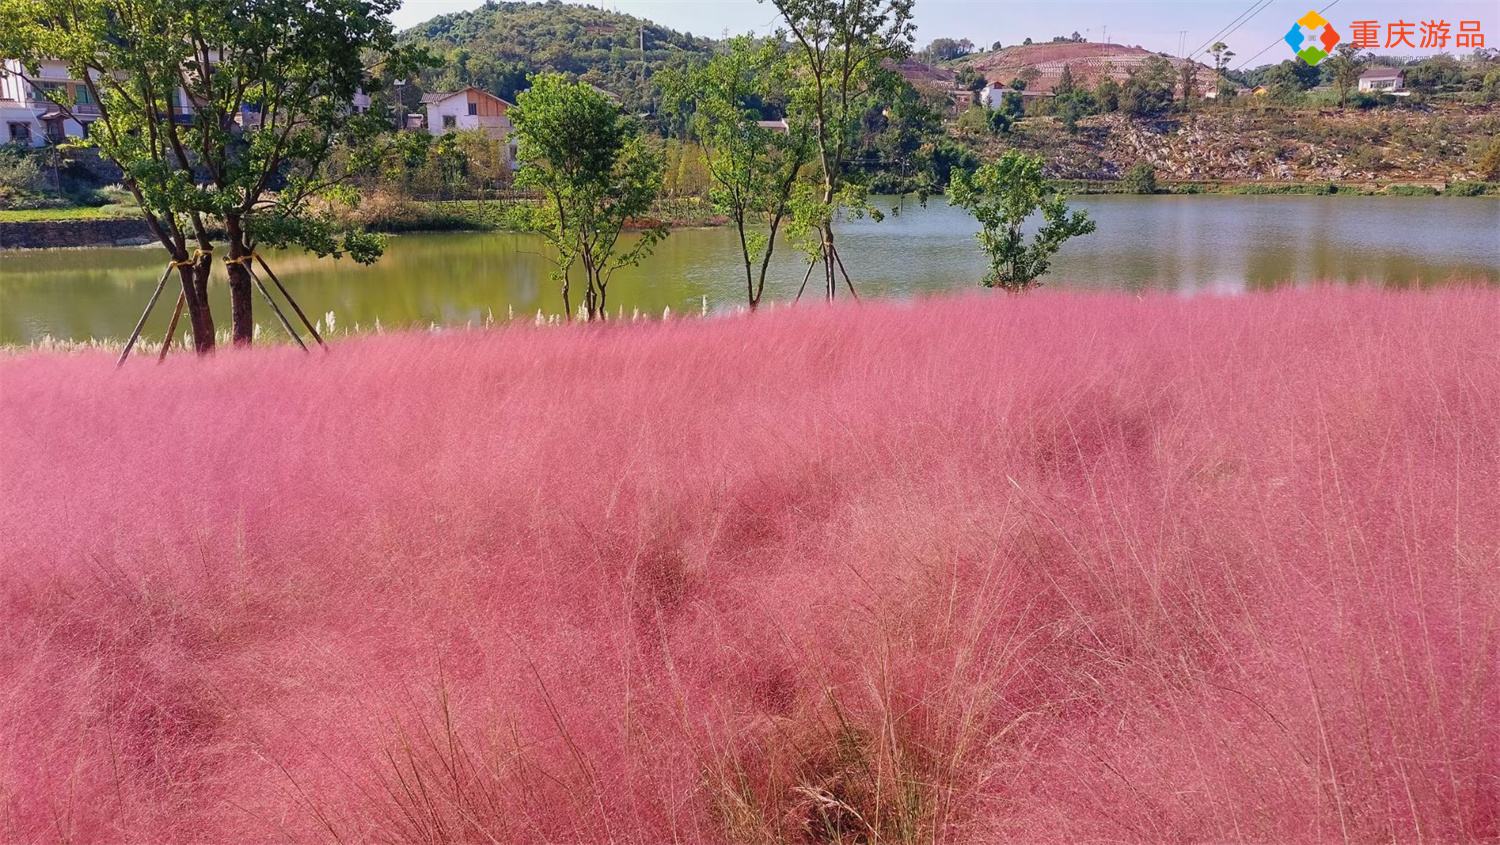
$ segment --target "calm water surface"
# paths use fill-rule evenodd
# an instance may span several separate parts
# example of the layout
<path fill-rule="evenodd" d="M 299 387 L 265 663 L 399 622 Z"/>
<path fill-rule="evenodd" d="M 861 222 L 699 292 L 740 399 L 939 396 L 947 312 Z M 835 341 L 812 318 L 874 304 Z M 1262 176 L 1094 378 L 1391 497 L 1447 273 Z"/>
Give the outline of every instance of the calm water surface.
<path fill-rule="evenodd" d="M 1055 261 L 1047 284 L 1068 288 L 1233 292 L 1320 281 L 1411 287 L 1473 281 L 1500 286 L 1500 201 L 1482 198 L 1218 197 L 1117 197 L 1084 197 L 1075 201 L 1098 221 L 1098 233 L 1068 243 Z M 479 323 L 487 319 L 560 312 L 561 305 L 540 240 L 531 235 L 462 233 L 394 237 L 384 258 L 371 268 L 288 253 L 270 259 L 309 314 L 335 313 L 338 328 Z M 165 262 L 159 247 L 0 252 L 0 344 L 25 344 L 49 335 L 59 339 L 119 338 L 128 335 Z M 927 207 L 887 199 L 880 204 L 898 211 L 883 222 L 849 221 L 840 232 L 844 259 L 862 295 L 908 295 L 972 287 L 984 272 L 970 218 L 937 198 Z M 641 267 L 622 270 L 610 286 L 610 311 L 685 312 L 731 307 L 744 301 L 743 278 L 732 229 L 675 231 Z M 794 296 L 806 266 L 785 247 L 766 294 L 777 300 Z M 170 286 L 146 334 L 161 336 L 174 297 Z M 227 297 L 220 283 L 214 310 L 227 327 Z M 263 332 L 280 331 L 272 316 L 256 301 Z"/>

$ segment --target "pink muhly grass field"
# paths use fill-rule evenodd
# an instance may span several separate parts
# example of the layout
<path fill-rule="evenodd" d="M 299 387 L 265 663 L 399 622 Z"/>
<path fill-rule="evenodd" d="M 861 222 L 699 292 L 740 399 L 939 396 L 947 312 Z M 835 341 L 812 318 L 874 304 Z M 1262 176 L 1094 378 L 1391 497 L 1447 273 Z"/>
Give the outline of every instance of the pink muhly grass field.
<path fill-rule="evenodd" d="M 108 353 L 19 355 L 0 364 L 0 842 L 774 843 L 1494 841 L 1500 823 L 1500 294 L 1463 289 L 1428 293 L 1310 290 L 1225 299 L 1046 294 L 786 310 L 733 320 L 353 338 L 310 358 L 288 347 L 114 368 Z"/>

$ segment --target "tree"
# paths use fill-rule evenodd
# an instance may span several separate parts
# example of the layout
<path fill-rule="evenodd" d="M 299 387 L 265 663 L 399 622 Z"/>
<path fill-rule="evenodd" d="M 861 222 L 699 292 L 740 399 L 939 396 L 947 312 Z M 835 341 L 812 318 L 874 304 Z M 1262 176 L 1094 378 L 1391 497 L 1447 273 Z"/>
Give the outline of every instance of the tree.
<path fill-rule="evenodd" d="M 784 130 L 761 125 L 762 113 L 750 104 L 775 99 L 791 87 L 790 68 L 784 52 L 774 43 L 758 44 L 746 35 L 729 40 L 726 50 L 700 68 L 667 81 L 666 101 L 687 100 L 693 109 L 692 130 L 705 148 L 711 181 L 710 199 L 735 225 L 743 262 L 748 306 L 753 312 L 760 304 L 777 238 L 791 210 L 794 190 L 805 167 L 811 162 L 813 146 L 810 129 L 798 120 L 788 121 Z"/>
<path fill-rule="evenodd" d="M 1071 93 L 1075 90 L 1075 85 L 1074 78 L 1069 65 L 1065 63 L 1060 74 L 1059 79 L 1053 90 L 1054 96 L 1065 96 Z"/>
<path fill-rule="evenodd" d="M 608 283 L 618 268 L 639 264 L 668 233 L 664 223 L 644 220 L 662 188 L 662 155 L 643 140 L 639 125 L 605 95 L 588 84 L 569 82 L 563 75 L 547 73 L 533 78 L 531 88 L 519 95 L 513 115 L 522 166 L 516 178 L 517 185 L 541 191 L 545 200 L 536 221 L 539 230 L 557 252 L 556 263 L 567 318 L 571 320 L 570 273 L 580 263 L 585 274 L 584 311 L 590 321 L 606 317 Z M 621 249 L 620 236 L 629 222 L 642 224 L 638 239 Z"/>
<path fill-rule="evenodd" d="M 1075 90 L 1065 95 L 1055 97 L 1053 101 L 1053 109 L 1067 131 L 1071 133 L 1076 133 L 1078 128 L 1078 121 L 1084 117 L 1097 113 L 1097 104 L 1094 96 L 1083 90 Z"/>
<path fill-rule="evenodd" d="M 1316 67 L 1309 66 L 1299 58 L 1284 61 L 1264 72 L 1262 80 L 1269 90 L 1272 98 L 1280 102 L 1294 103 L 1301 97 L 1302 93 L 1317 84 L 1322 74 Z"/>
<path fill-rule="evenodd" d="M 1133 117 L 1153 117 L 1163 114 L 1171 108 L 1175 83 L 1175 73 L 1169 61 L 1152 55 L 1135 68 L 1131 69 L 1119 95 L 1119 108 Z"/>
<path fill-rule="evenodd" d="M 973 92 L 977 92 L 983 89 L 989 83 L 985 76 L 971 65 L 965 65 L 956 72 L 955 79 L 955 87 Z"/>
<path fill-rule="evenodd" d="M 1198 87 L 1198 74 L 1199 64 L 1188 58 L 1183 62 L 1178 71 L 1178 82 L 1182 95 L 1183 108 L 1191 110 L 1191 101 L 1199 94 Z"/>
<path fill-rule="evenodd" d="M 1500 181 L 1500 136 L 1490 142 L 1489 146 L 1482 151 L 1476 164 L 1482 178 L 1489 181 Z"/>
<path fill-rule="evenodd" d="M 1158 184 L 1154 166 L 1148 162 L 1141 161 L 1132 166 L 1126 173 L 1122 181 L 1129 193 L 1147 195 L 1158 193 Z"/>
<path fill-rule="evenodd" d="M 1228 46 L 1225 42 L 1220 41 L 1213 44 L 1209 49 L 1209 53 L 1213 56 L 1216 75 L 1222 77 L 1225 73 L 1230 60 L 1236 55 Z"/>
<path fill-rule="evenodd" d="M 1327 61 L 1334 86 L 1339 96 L 1339 108 L 1346 108 L 1349 93 L 1357 88 L 1360 76 L 1368 65 L 1368 58 L 1360 54 L 1356 46 L 1348 42 L 1338 45 L 1333 56 Z"/>
<path fill-rule="evenodd" d="M 372 261 L 380 254 L 380 238 L 336 224 L 327 202 L 349 197 L 340 183 L 348 174 L 325 168 L 335 149 L 366 150 L 370 139 L 389 128 L 383 108 L 360 114 L 350 106 L 356 92 L 367 83 L 366 60 L 371 59 L 400 76 L 419 63 L 420 53 L 397 46 L 389 16 L 397 0 L 186 0 L 4 0 L 4 49 L 32 68 L 46 55 L 64 59 L 97 105 L 99 117 L 91 126 L 90 142 L 123 170 L 123 185 L 135 195 L 150 228 L 178 270 L 196 346 L 201 353 L 212 348 L 214 328 L 206 291 L 215 240 L 226 240 L 233 336 L 237 345 L 249 344 L 254 334 L 251 263 L 258 245 L 303 247 L 319 255 L 351 254 L 357 261 Z"/>
<path fill-rule="evenodd" d="M 957 124 L 958 130 L 974 135 L 999 135 L 1009 131 L 1012 123 L 1012 118 L 1004 110 L 987 108 L 986 106 L 976 104 L 965 110 L 959 117 Z"/>
<path fill-rule="evenodd" d="M 1094 96 L 1098 109 L 1102 112 L 1112 112 L 1119 109 L 1120 86 L 1113 78 L 1106 76 L 1097 84 Z"/>
<path fill-rule="evenodd" d="M 987 287 L 999 287 L 1010 292 L 1024 291 L 1038 284 L 1037 280 L 1048 270 L 1051 258 L 1066 240 L 1093 232 L 1097 226 L 1084 211 L 1070 212 L 1065 199 L 1043 175 L 1043 158 L 1012 150 L 1007 152 L 997 161 L 981 166 L 972 174 L 960 172 L 954 174 L 950 191 L 954 204 L 969 211 L 979 222 L 981 229 L 976 236 L 989 259 L 990 269 L 982 283 Z M 1043 220 L 1030 243 L 1026 242 L 1022 229 L 1024 223 L 1039 211 Z"/>
<path fill-rule="evenodd" d="M 834 299 L 840 276 L 852 292 L 853 285 L 839 255 L 834 236 L 834 220 L 840 207 L 866 207 L 863 191 L 844 178 L 844 167 L 855 144 L 863 116 L 881 92 L 893 89 L 898 78 L 884 64 L 909 54 L 915 30 L 912 15 L 913 0 L 771 0 L 786 24 L 800 56 L 798 74 L 803 82 L 793 96 L 792 109 L 797 119 L 814 128 L 823 189 L 813 200 L 798 205 L 799 226 L 818 233 L 816 250 L 823 263 L 825 296 Z"/>
<path fill-rule="evenodd" d="M 969 39 L 938 38 L 933 40 L 923 52 L 932 61 L 947 61 L 963 57 L 974 52 L 975 46 Z"/>

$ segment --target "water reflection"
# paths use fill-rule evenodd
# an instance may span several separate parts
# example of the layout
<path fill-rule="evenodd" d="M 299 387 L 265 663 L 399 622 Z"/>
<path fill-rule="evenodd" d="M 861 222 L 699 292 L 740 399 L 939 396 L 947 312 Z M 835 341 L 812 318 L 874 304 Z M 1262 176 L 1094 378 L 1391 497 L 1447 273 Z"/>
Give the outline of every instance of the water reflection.
<path fill-rule="evenodd" d="M 1200 197 L 1090 197 L 1077 200 L 1098 220 L 1098 233 L 1066 245 L 1047 280 L 1050 285 L 1075 288 L 1230 292 L 1320 281 L 1421 287 L 1458 281 L 1500 284 L 1500 202 L 1486 198 Z M 369 268 L 294 254 L 271 257 L 310 314 L 336 313 L 340 327 L 479 323 L 488 319 L 560 313 L 561 302 L 541 240 L 525 234 L 419 234 L 394 238 L 382 262 Z M 46 335 L 70 340 L 127 335 L 163 265 L 159 249 L 141 248 L 0 253 L 0 343 L 25 343 Z M 985 270 L 968 216 L 937 199 L 929 207 L 884 200 L 895 212 L 883 222 L 849 220 L 841 231 L 844 259 L 864 294 L 905 295 L 973 286 Z M 610 289 L 611 310 L 653 313 L 733 306 L 744 300 L 744 282 L 731 230 L 675 231 L 641 267 L 621 270 Z M 803 278 L 805 263 L 788 245 L 774 264 L 767 297 L 789 300 Z M 169 309 L 162 307 L 146 331 L 160 335 Z M 223 285 L 215 286 L 216 313 L 228 314 Z M 265 315 L 263 330 L 275 332 L 274 318 Z"/>

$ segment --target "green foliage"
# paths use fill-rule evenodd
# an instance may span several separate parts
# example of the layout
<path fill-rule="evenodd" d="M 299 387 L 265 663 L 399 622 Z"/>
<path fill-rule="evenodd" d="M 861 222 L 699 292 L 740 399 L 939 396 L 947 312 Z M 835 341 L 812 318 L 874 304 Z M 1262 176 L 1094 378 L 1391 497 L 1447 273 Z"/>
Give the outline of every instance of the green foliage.
<path fill-rule="evenodd" d="M 1495 137 L 1481 153 L 1476 163 L 1479 172 L 1482 178 L 1488 181 L 1500 181 L 1500 137 Z"/>
<path fill-rule="evenodd" d="M 972 172 L 980 165 L 981 159 L 975 152 L 945 136 L 924 146 L 920 152 L 922 173 L 927 174 L 932 192 L 945 191 L 950 184 L 954 174 L 960 172 Z"/>
<path fill-rule="evenodd" d="M 1279 103 L 1294 104 L 1300 101 L 1304 92 L 1318 84 L 1321 78 L 1321 72 L 1317 67 L 1309 66 L 1299 58 L 1284 61 L 1265 71 L 1260 77 L 1260 83 L 1267 86 L 1271 98 Z"/>
<path fill-rule="evenodd" d="M 1053 92 L 1054 96 L 1059 97 L 1067 96 L 1075 92 L 1076 86 L 1070 66 L 1065 63 L 1060 74 L 1058 83 L 1054 86 Z"/>
<path fill-rule="evenodd" d="M 998 161 L 981 166 L 972 175 L 961 172 L 955 174 L 950 193 L 953 203 L 974 215 L 982 228 L 977 237 L 989 260 L 990 270 L 982 283 L 1016 293 L 1034 287 L 1049 268 L 1051 259 L 1066 240 L 1093 232 L 1097 225 L 1082 211 L 1070 212 L 1065 199 L 1045 177 L 1041 157 L 1008 150 Z M 1039 211 L 1042 221 L 1028 244 L 1021 229 L 1026 221 Z"/>
<path fill-rule="evenodd" d="M 1447 185 L 1443 193 L 1448 196 L 1466 197 L 1483 196 L 1488 192 L 1489 186 L 1484 182 L 1457 181 Z"/>
<path fill-rule="evenodd" d="M 1481 94 L 1483 99 L 1487 102 L 1500 102 L 1500 66 L 1486 73 L 1481 84 Z"/>
<path fill-rule="evenodd" d="M 1101 113 L 1114 112 L 1120 108 L 1120 86 L 1115 80 L 1109 77 L 1105 77 L 1097 84 L 1094 96 L 1096 104 Z"/>
<path fill-rule="evenodd" d="M 1435 188 L 1423 185 L 1391 185 L 1386 189 L 1385 194 L 1392 196 L 1437 196 L 1440 192 Z"/>
<path fill-rule="evenodd" d="M 1013 119 L 1002 109 L 991 109 L 986 106 L 976 104 L 965 110 L 958 118 L 957 127 L 960 131 L 972 135 L 984 136 L 989 135 L 999 135 L 1010 131 Z"/>
<path fill-rule="evenodd" d="M 360 231 L 341 231 L 328 204 L 348 199 L 324 167 L 337 147 L 362 153 L 371 138 L 388 129 L 381 109 L 360 115 L 350 107 L 353 95 L 368 83 L 369 61 L 391 74 L 403 75 L 422 60 L 416 53 L 398 49 L 388 15 L 400 4 L 393 0 L 185 0 L 0 0 L 0 54 L 17 57 L 28 75 L 48 56 L 64 60 L 99 109 L 87 141 L 118 165 L 152 232 L 177 262 L 185 261 L 190 244 L 200 250 L 192 271 L 183 270 L 184 292 L 195 338 L 204 352 L 214 336 L 207 298 L 208 255 L 221 231 L 232 257 L 246 256 L 257 246 L 299 246 L 321 255 L 348 254 L 358 261 L 372 261 L 379 253 L 379 240 Z M 243 262 L 229 266 L 235 341 L 248 344 L 254 333 L 250 279 Z M 63 98 L 57 106 L 70 115 L 76 104 Z"/>
<path fill-rule="evenodd" d="M 1068 132 L 1076 133 L 1078 129 L 1078 120 L 1099 112 L 1098 104 L 1093 95 L 1080 89 L 1076 89 L 1067 94 L 1054 97 L 1052 103 L 1053 111 Z"/>
<path fill-rule="evenodd" d="M 16 193 L 22 194 L 40 192 L 45 185 L 45 177 L 36 156 L 24 148 L 8 145 L 0 146 L 0 190 L 7 194 Z"/>
<path fill-rule="evenodd" d="M 1148 162 L 1139 162 L 1131 167 L 1123 177 L 1122 184 L 1128 193 L 1147 195 L 1158 193 L 1158 184 L 1154 166 Z"/>
<path fill-rule="evenodd" d="M 730 40 L 728 48 L 701 68 L 673 77 L 664 92 L 668 104 L 683 100 L 691 104 L 693 134 L 703 143 L 711 182 L 709 193 L 712 203 L 736 225 L 743 259 L 748 304 L 753 310 L 759 304 L 779 232 L 791 209 L 796 186 L 813 153 L 813 134 L 804 119 L 794 115 L 782 129 L 760 125 L 765 116 L 757 105 L 780 97 L 793 86 L 789 59 L 776 42 L 758 43 L 748 35 Z"/>
<path fill-rule="evenodd" d="M 930 61 L 947 61 L 963 57 L 973 53 L 976 46 L 968 39 L 936 38 L 926 47 L 922 54 Z"/>
<path fill-rule="evenodd" d="M 868 209 L 863 186 L 846 182 L 844 164 L 859 145 L 865 115 L 889 101 L 904 83 L 887 65 L 908 56 L 916 28 L 912 18 L 913 0 L 771 0 L 782 18 L 795 45 L 793 74 L 798 83 L 791 99 L 789 119 L 812 127 L 822 179 L 821 192 L 798 192 L 793 201 L 793 233 L 817 233 L 816 253 L 823 260 L 825 295 L 831 299 L 836 295 L 839 274 L 851 286 L 835 248 L 833 226 L 840 208 L 863 214 Z M 813 245 L 804 240 L 804 248 L 812 255 Z"/>
<path fill-rule="evenodd" d="M 1340 109 L 1346 107 L 1351 92 L 1357 89 L 1359 79 L 1368 65 L 1368 56 L 1360 53 L 1357 47 L 1347 42 L 1337 46 L 1334 55 L 1324 62 L 1333 84 L 1338 93 Z"/>
<path fill-rule="evenodd" d="M 1153 55 L 1131 70 L 1119 94 L 1119 109 L 1134 117 L 1155 117 L 1167 113 L 1172 108 L 1176 75 L 1171 63 Z"/>
<path fill-rule="evenodd" d="M 597 85 L 621 97 L 630 112 L 651 110 L 660 89 L 652 77 L 658 70 L 678 64 L 686 58 L 707 56 L 712 42 L 651 23 L 643 19 L 588 5 L 551 1 L 547 2 L 487 2 L 475 10 L 437 16 L 404 34 L 411 43 L 425 45 L 445 59 L 442 66 L 422 75 L 418 86 L 427 91 L 447 91 L 471 84 L 513 102 L 526 86 L 527 73 L 550 72 L 560 73 Z M 642 85 L 642 40 L 647 78 Z"/>
<path fill-rule="evenodd" d="M 588 319 L 603 319 L 607 310 L 607 286 L 615 270 L 640 263 L 668 233 L 663 222 L 645 220 L 661 190 L 663 163 L 660 151 L 649 145 L 641 135 L 639 125 L 606 96 L 587 84 L 570 82 L 561 75 L 548 73 L 534 77 L 532 87 L 521 94 L 513 114 L 522 165 L 516 184 L 539 191 L 546 197 L 535 224 L 556 251 L 557 278 L 561 282 L 564 302 L 571 318 L 570 271 L 580 264 L 587 280 L 582 303 Z M 639 236 L 626 246 L 619 242 L 627 222 L 639 225 Z"/>
<path fill-rule="evenodd" d="M 987 79 L 983 74 L 971 65 L 966 64 L 956 72 L 955 83 L 957 88 L 974 92 L 982 90 L 987 84 Z"/>

